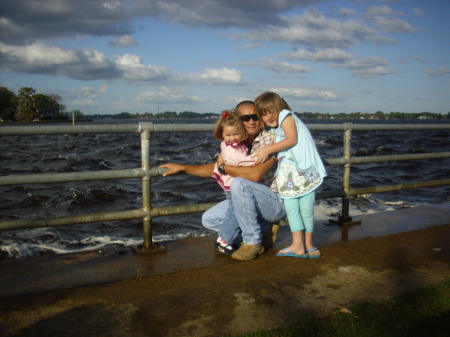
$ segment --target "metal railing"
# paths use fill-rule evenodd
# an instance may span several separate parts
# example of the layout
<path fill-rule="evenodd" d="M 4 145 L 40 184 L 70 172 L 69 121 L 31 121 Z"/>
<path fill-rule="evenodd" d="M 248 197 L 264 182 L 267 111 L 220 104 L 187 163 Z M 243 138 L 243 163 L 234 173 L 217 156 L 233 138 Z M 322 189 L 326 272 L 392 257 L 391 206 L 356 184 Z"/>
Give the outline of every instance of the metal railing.
<path fill-rule="evenodd" d="M 133 219 L 142 219 L 144 240 L 142 252 L 152 252 L 164 249 L 152 241 L 152 217 L 201 212 L 211 207 L 216 203 L 177 206 L 151 207 L 151 179 L 164 173 L 166 169 L 153 168 L 150 163 L 151 143 L 151 132 L 196 132 L 203 131 L 212 132 L 215 126 L 211 124 L 156 124 L 149 122 L 136 124 L 52 126 L 10 126 L 0 127 L 0 136 L 67 134 L 134 133 L 139 133 L 141 141 L 141 167 L 137 168 L 118 170 L 33 174 L 0 176 L 0 186 L 22 184 L 52 183 L 106 179 L 141 178 L 142 182 L 142 207 L 138 209 L 119 211 L 72 215 L 59 217 L 34 219 L 24 219 L 0 221 L 0 230 L 7 230 L 68 225 L 94 222 Z M 343 165 L 342 188 L 334 191 L 316 193 L 316 199 L 324 199 L 338 197 L 342 197 L 342 213 L 338 221 L 330 220 L 331 222 L 343 225 L 355 224 L 349 215 L 349 198 L 356 195 L 387 192 L 410 189 L 449 185 L 450 179 L 445 179 L 384 186 L 352 188 L 350 184 L 350 173 L 351 165 L 365 163 L 444 158 L 450 158 L 450 152 L 356 157 L 351 156 L 351 145 L 352 131 L 385 130 L 424 130 L 441 129 L 450 130 L 450 124 L 430 124 L 426 125 L 406 124 L 401 125 L 387 124 L 307 124 L 309 130 L 324 131 L 343 131 L 343 153 L 341 157 L 323 159 L 327 165 Z"/>

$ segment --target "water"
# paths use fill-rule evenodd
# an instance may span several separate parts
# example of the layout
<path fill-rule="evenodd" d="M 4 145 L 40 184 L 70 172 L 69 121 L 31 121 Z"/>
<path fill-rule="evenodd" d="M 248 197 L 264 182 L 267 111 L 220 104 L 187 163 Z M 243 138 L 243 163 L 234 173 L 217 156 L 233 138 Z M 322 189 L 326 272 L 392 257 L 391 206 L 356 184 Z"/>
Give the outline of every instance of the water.
<path fill-rule="evenodd" d="M 135 168 L 141 166 L 140 141 L 138 134 L 76 134 L 72 135 L 37 135 L 0 137 L 0 175 L 59 172 L 69 172 Z M 36 218 L 133 209 L 141 207 L 141 183 L 139 179 L 121 179 L 33 185 L 0 186 L 0 220 Z M 4 231 L 0 235 L 0 257 L 5 258 L 18 258 L 95 249 L 119 245 L 135 245 L 143 243 L 142 222 L 138 220 L 103 222 L 59 227 Z M 409 131 L 354 131 L 352 139 L 352 154 L 356 156 L 384 155 L 449 151 L 450 130 Z M 351 187 L 386 185 L 416 181 L 445 179 L 450 176 L 450 159 L 440 159 L 383 163 L 374 163 L 351 166 Z M 151 165 L 156 166 L 169 162 L 188 164 L 203 164 L 213 162 L 219 150 L 219 143 L 207 132 L 185 133 L 153 133 L 151 148 Z M 221 189 L 213 180 L 184 175 L 157 177 L 152 180 L 152 203 L 154 207 L 216 202 L 224 199 Z M 350 216 L 429 204 L 449 202 L 450 186 L 438 187 L 359 196 L 351 199 Z M 155 218 L 153 224 L 153 241 L 162 241 L 209 234 L 201 225 L 201 213 Z M 312 131 L 320 154 L 325 158 L 342 156 L 343 137 L 341 131 Z M 340 198 L 316 201 L 315 220 L 325 222 L 340 215 L 341 208 Z M 327 167 L 328 176 L 319 191 L 337 190 L 342 185 L 342 166 Z M 154 123 L 212 123 L 212 120 L 155 120 Z M 304 123 L 342 123 L 342 120 L 305 120 Z M 102 120 L 95 123 L 123 123 L 123 120 Z M 420 123 L 450 123 L 447 119 L 443 121 L 429 120 Z M 350 121 L 354 123 L 382 123 L 379 121 Z M 405 123 L 405 121 L 385 121 L 391 123 Z M 419 123 L 409 119 L 406 123 Z"/>

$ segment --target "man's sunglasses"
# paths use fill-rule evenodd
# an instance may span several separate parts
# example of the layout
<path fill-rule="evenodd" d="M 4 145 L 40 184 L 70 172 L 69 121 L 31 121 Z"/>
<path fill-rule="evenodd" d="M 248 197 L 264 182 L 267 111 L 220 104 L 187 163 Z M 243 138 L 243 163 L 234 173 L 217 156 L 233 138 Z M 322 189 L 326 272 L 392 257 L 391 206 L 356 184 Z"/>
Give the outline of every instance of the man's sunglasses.
<path fill-rule="evenodd" d="M 248 115 L 244 115 L 240 116 L 240 119 L 244 122 L 249 122 L 250 120 L 257 121 L 259 120 L 259 118 L 257 114 L 246 114 Z"/>

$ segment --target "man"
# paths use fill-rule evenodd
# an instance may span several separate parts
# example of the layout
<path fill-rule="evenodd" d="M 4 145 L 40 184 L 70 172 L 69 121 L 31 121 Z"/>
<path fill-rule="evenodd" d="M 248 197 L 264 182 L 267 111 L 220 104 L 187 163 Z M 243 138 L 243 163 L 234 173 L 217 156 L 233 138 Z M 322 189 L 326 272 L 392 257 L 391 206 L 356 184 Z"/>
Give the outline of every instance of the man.
<path fill-rule="evenodd" d="M 210 177 L 216 164 L 221 172 L 236 178 L 231 182 L 232 207 L 235 217 L 231 219 L 227 216 L 228 200 L 224 200 L 205 212 L 202 217 L 202 225 L 212 230 L 231 233 L 241 229 L 243 243 L 238 250 L 234 251 L 230 256 L 234 259 L 244 261 L 252 260 L 265 251 L 262 243 L 263 233 L 269 230 L 271 223 L 280 221 L 286 217 L 283 201 L 278 194 L 274 176 L 276 157 L 272 157 L 264 163 L 254 166 L 237 166 L 223 165 L 221 156 L 216 163 L 197 165 L 183 165 L 172 163 L 164 164 L 159 167 L 169 169 L 163 176 L 184 172 L 188 174 L 203 177 Z M 247 144 L 252 154 L 262 147 L 270 145 L 275 140 L 272 133 L 262 129 L 253 101 L 243 101 L 236 106 L 235 111 L 240 117 L 248 133 Z M 224 225 L 228 228 L 220 228 Z"/>

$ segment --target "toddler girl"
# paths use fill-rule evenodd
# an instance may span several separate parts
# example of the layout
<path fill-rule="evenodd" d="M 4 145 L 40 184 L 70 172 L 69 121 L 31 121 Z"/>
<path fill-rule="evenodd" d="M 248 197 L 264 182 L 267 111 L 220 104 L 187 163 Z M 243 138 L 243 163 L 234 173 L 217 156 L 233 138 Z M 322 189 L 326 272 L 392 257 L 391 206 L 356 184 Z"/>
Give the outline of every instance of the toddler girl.
<path fill-rule="evenodd" d="M 248 149 L 245 141 L 248 136 L 247 132 L 243 124 L 238 115 L 232 112 L 224 111 L 216 123 L 214 133 L 214 137 L 221 142 L 221 156 L 223 161 L 223 165 L 244 166 L 253 166 L 256 162 L 252 157 L 248 155 Z M 230 185 L 233 178 L 231 176 L 220 173 L 220 166 L 216 165 L 212 174 L 212 176 L 224 190 L 228 201 L 227 219 L 229 222 L 231 217 L 234 218 L 234 211 L 232 207 Z M 230 243 L 235 239 L 235 233 L 227 233 L 221 230 L 215 246 L 220 252 L 230 256 L 238 248 Z M 228 226 L 221 226 L 221 228 L 228 228 Z"/>

